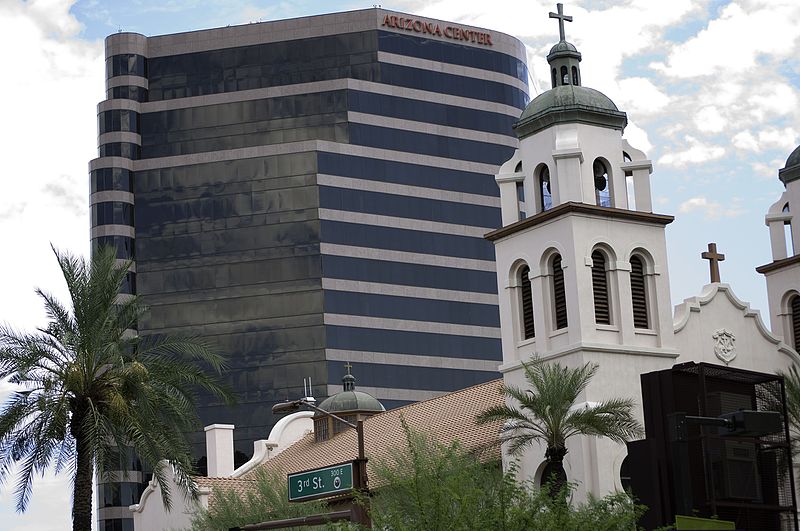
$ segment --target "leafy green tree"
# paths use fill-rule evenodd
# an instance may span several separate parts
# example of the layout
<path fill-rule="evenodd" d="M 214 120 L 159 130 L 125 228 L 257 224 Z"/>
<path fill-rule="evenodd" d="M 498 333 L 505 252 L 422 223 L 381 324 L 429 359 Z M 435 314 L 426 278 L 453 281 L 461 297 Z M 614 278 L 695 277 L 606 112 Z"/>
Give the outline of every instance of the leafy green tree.
<path fill-rule="evenodd" d="M 514 525 L 513 519 L 516 502 L 523 493 L 511 474 L 503 474 L 499 462 L 484 463 L 475 455 L 464 450 L 457 441 L 447 445 L 440 444 L 421 433 L 415 433 L 403 422 L 406 445 L 392 451 L 389 458 L 376 464 L 375 473 L 379 487 L 370 503 L 374 528 L 398 531 L 413 531 L 421 529 L 433 531 L 483 529 L 502 530 L 523 528 Z"/>
<path fill-rule="evenodd" d="M 192 460 L 186 434 L 199 428 L 199 420 L 193 403 L 200 389 L 230 401 L 230 395 L 218 384 L 216 374 L 224 369 L 224 359 L 203 341 L 153 335 L 139 336 L 132 331 L 145 310 L 137 297 L 118 294 L 130 264 L 118 264 L 113 248 L 102 248 L 90 261 L 54 250 L 71 298 L 67 307 L 50 294 L 38 288 L 49 320 L 47 327 L 30 334 L 0 325 L 0 378 L 6 378 L 17 387 L 0 410 L 0 480 L 5 480 L 16 470 L 17 511 L 24 511 L 30 499 L 34 477 L 51 467 L 57 472 L 69 471 L 73 478 L 73 531 L 91 530 L 92 480 L 96 465 L 101 470 L 123 470 L 130 448 L 151 467 L 162 489 L 165 504 L 170 504 L 166 470 L 157 464 L 162 460 L 169 461 L 179 483 L 193 495 L 197 490 L 191 478 Z"/>
<path fill-rule="evenodd" d="M 584 391 L 599 368 L 596 364 L 587 363 L 580 367 L 570 369 L 557 362 L 545 362 L 534 358 L 531 362 L 523 364 L 528 385 L 525 389 L 507 385 L 502 386 L 501 393 L 515 404 L 494 406 L 481 413 L 476 420 L 480 423 L 502 421 L 501 441 L 509 443 L 509 450 L 512 455 L 517 455 L 535 442 L 546 446 L 545 458 L 556 470 L 563 471 L 563 459 L 567 452 L 566 442 L 571 436 L 582 435 L 606 437 L 621 443 L 643 434 L 642 426 L 633 415 L 634 402 L 629 399 L 612 399 L 583 407 L 574 407 L 578 396 Z M 561 476 L 555 487 L 560 488 L 566 479 Z"/>
<path fill-rule="evenodd" d="M 231 528 L 273 520 L 306 516 L 328 512 L 323 503 L 315 501 L 299 503 L 289 503 L 287 495 L 286 477 L 260 468 L 249 477 L 250 486 L 243 492 L 230 489 L 219 488 L 214 490 L 213 501 L 208 509 L 198 508 L 192 519 L 192 531 L 227 531 Z"/>

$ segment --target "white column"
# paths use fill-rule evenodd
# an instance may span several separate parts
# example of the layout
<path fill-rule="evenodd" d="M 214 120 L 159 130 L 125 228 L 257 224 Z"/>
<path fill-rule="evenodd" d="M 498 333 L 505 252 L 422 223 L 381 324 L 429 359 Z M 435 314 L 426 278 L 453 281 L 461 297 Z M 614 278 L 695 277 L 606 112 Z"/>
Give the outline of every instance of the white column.
<path fill-rule="evenodd" d="M 206 435 L 206 445 L 208 477 L 226 477 L 231 475 L 234 470 L 234 454 L 233 435 L 234 425 L 228 424 L 212 424 L 204 428 Z"/>
<path fill-rule="evenodd" d="M 637 211 L 652 212 L 652 196 L 651 191 L 650 176 L 653 167 L 651 160 L 640 160 L 621 164 L 621 169 L 623 172 L 630 171 L 633 175 L 634 199 Z"/>

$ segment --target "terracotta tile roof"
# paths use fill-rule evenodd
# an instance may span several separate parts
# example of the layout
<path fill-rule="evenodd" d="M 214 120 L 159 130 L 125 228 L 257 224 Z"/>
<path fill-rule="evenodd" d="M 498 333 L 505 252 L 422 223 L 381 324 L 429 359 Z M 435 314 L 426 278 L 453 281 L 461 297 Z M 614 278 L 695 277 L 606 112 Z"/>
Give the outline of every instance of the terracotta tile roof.
<path fill-rule="evenodd" d="M 427 435 L 444 444 L 457 440 L 468 451 L 480 451 L 479 458 L 484 461 L 500 459 L 500 450 L 497 444 L 500 423 L 477 425 L 474 417 L 489 407 L 503 402 L 499 391 L 503 381 L 499 379 L 427 400 L 411 404 L 376 415 L 364 421 L 365 443 L 365 453 L 369 461 L 368 472 L 373 479 L 372 469 L 377 462 L 389 457 L 390 451 L 405 445 L 405 435 L 400 421 L 401 415 L 413 430 Z M 350 429 L 323 442 L 315 442 L 313 433 L 308 434 L 259 467 L 284 474 L 327 466 L 357 458 L 357 433 Z M 258 468 L 242 478 L 251 477 Z M 378 487 L 371 478 L 370 487 Z"/>
<path fill-rule="evenodd" d="M 195 479 L 199 489 L 209 489 L 212 491 L 219 488 L 227 490 L 234 490 L 237 494 L 242 495 L 253 486 L 254 482 L 250 479 L 246 479 L 222 477 L 197 477 Z"/>
<path fill-rule="evenodd" d="M 373 473 L 374 466 L 380 461 L 389 457 L 391 450 L 405 446 L 405 435 L 400 421 L 401 415 L 414 431 L 425 434 L 446 445 L 457 440 L 464 449 L 475 452 L 482 461 L 500 460 L 500 450 L 497 444 L 500 423 L 477 425 L 474 418 L 488 407 L 502 403 L 500 392 L 502 380 L 498 379 L 424 401 L 411 404 L 376 415 L 364 421 L 365 443 L 365 452 L 369 461 L 368 472 L 372 489 L 379 486 Z M 357 458 L 357 436 L 355 430 L 348 430 L 322 442 L 314 442 L 314 433 L 309 433 L 277 455 L 241 478 L 223 478 L 205 477 L 197 478 L 198 486 L 212 489 L 209 503 L 213 503 L 213 488 L 233 489 L 241 494 L 253 486 L 255 473 L 263 469 L 283 475 L 290 473 L 327 466 L 351 460 Z"/>

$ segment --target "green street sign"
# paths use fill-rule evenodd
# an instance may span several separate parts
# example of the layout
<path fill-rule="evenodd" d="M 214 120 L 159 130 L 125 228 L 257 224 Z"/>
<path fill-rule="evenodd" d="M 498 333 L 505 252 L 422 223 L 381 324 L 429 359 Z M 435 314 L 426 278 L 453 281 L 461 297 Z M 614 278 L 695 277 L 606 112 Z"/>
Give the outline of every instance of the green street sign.
<path fill-rule="evenodd" d="M 350 491 L 353 487 L 353 463 L 347 463 L 338 465 L 296 473 L 288 475 L 288 498 L 290 502 L 321 498 L 337 495 Z"/>

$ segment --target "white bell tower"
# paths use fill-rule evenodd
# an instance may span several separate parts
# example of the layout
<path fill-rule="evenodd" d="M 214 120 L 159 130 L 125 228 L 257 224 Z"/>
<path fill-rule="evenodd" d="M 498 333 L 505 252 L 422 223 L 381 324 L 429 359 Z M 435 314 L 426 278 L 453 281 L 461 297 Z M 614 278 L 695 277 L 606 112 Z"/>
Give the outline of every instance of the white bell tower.
<path fill-rule="evenodd" d="M 800 347 L 800 217 L 796 215 L 800 210 L 800 145 L 788 157 L 785 167 L 778 171 L 779 178 L 785 186 L 785 190 L 778 201 L 771 206 L 765 219 L 769 230 L 773 261 L 756 269 L 766 276 L 770 317 L 772 332 L 782 337 L 784 342 L 796 350 Z"/>
<path fill-rule="evenodd" d="M 581 53 L 563 38 L 563 14 L 559 11 L 561 39 L 549 52 L 552 88 L 532 100 L 514 127 L 521 145 L 513 157 L 502 166 L 496 180 L 500 188 L 503 227 L 486 236 L 495 243 L 502 331 L 503 363 L 500 369 L 507 384 L 525 387 L 522 363 L 534 356 L 572 366 L 596 362 L 601 369 L 578 402 L 597 402 L 610 398 L 630 397 L 641 405 L 640 374 L 671 367 L 677 354 L 674 343 L 665 236 L 665 228 L 674 217 L 653 213 L 650 186 L 651 160 L 621 137 L 628 119 L 604 93 L 582 86 L 580 69 Z M 564 465 L 568 480 L 578 482 L 577 498 L 582 499 L 588 491 L 598 496 L 621 488 L 620 471 L 627 448 L 607 440 L 578 436 L 569 440 Z M 533 447 L 522 457 L 521 473 L 539 482 L 544 465 L 544 448 Z"/>

